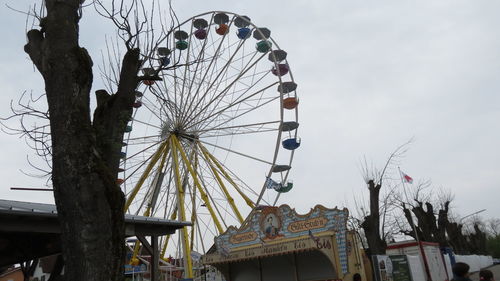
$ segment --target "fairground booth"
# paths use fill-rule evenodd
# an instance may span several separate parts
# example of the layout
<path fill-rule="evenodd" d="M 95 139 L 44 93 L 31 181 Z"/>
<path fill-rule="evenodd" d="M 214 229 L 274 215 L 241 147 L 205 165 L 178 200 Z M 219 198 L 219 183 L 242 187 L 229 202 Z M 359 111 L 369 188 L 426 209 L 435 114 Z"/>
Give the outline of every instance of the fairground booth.
<path fill-rule="evenodd" d="M 287 205 L 283 205 L 279 207 L 262 207 L 254 210 L 240 228 L 231 227 L 223 234 L 215 238 L 215 244 L 203 258 L 204 264 L 216 267 L 224 276 L 226 280 L 237 281 L 273 281 L 294 280 L 298 281 L 351 280 L 355 274 L 361 274 L 362 280 L 366 280 L 364 270 L 362 251 L 358 246 L 358 239 L 354 233 L 347 231 L 346 224 L 348 216 L 347 209 L 340 210 L 336 208 L 329 209 L 317 204 L 308 214 L 300 215 Z"/>

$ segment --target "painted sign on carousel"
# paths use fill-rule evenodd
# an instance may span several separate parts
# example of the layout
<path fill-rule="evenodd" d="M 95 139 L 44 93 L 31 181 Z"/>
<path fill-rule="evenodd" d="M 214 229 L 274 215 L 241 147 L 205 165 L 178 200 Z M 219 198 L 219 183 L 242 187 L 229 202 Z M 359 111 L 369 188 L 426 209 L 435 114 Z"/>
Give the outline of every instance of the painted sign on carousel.
<path fill-rule="evenodd" d="M 215 238 L 215 243 L 219 259 L 232 260 L 290 252 L 307 249 L 322 249 L 335 241 L 328 242 L 333 238 L 322 237 L 325 236 L 334 237 L 339 253 L 338 257 L 343 272 L 347 272 L 347 241 L 346 224 L 348 216 L 347 209 L 340 210 L 336 208 L 332 209 L 326 208 L 320 205 L 315 206 L 310 212 L 304 215 L 297 214 L 295 210 L 287 205 L 283 205 L 279 207 L 260 207 L 259 210 L 253 211 L 245 223 L 239 228 L 231 227 L 223 234 Z"/>

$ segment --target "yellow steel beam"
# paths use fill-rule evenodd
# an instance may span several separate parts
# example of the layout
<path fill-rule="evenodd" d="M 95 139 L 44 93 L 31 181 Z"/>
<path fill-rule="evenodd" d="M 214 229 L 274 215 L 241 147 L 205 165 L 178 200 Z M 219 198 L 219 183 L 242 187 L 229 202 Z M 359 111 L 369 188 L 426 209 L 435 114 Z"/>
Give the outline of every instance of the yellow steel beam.
<path fill-rule="evenodd" d="M 217 171 L 212 162 L 210 158 L 205 150 L 201 149 L 202 152 L 208 164 L 221 188 L 227 199 L 233 211 L 240 223 L 243 223 L 244 220 L 240 212 L 235 204 L 234 200 L 230 194 L 229 193 Z"/>
<path fill-rule="evenodd" d="M 125 213 L 127 211 L 138 192 L 141 187 L 151 171 L 153 167 L 159 159 L 163 152 L 166 148 L 168 146 L 168 142 L 166 140 L 164 143 L 163 142 L 153 156 L 150 162 L 144 171 L 136 185 L 132 191 L 129 197 L 127 198 L 124 209 Z"/>
<path fill-rule="evenodd" d="M 133 191 L 131 195 L 127 200 L 125 211 L 128 209 L 133 199 L 149 174 L 154 165 L 158 160 L 161 155 L 163 155 L 159 170 L 160 171 L 162 170 L 164 165 L 167 154 L 169 149 L 168 142 L 163 143 L 158 150 L 152 158 L 151 162 L 149 163 L 147 167 Z M 134 247 L 133 256 L 131 262 L 136 258 L 139 252 L 140 248 L 140 242 L 136 240 Z M 146 209 L 142 216 L 150 216 L 151 208 L 152 208 L 151 203 L 151 199 Z"/>
<path fill-rule="evenodd" d="M 249 197 L 244 194 L 238 186 L 224 169 L 217 159 L 211 154 L 210 153 L 201 142 L 198 142 L 198 146 L 200 147 L 204 154 L 206 153 L 212 161 L 217 167 L 224 176 L 231 184 L 245 201 L 249 207 L 254 208 L 255 204 Z"/>
<path fill-rule="evenodd" d="M 158 171 L 158 173 L 161 173 L 162 170 L 166 161 L 166 158 L 168 154 L 169 150 L 169 146 L 167 145 L 168 146 L 164 149 L 163 154 Z M 151 210 L 153 206 L 152 205 L 153 198 L 154 197 L 151 197 L 148 204 L 146 209 L 144 213 L 143 212 L 143 216 L 147 217 L 151 216 Z M 134 248 L 133 258 L 136 258 L 140 249 L 140 242 L 136 240 Z M 154 196 L 153 195 L 155 191 L 153 189 L 152 193 L 153 192 L 152 196 Z M 156 188 L 156 186 L 153 186 L 153 188 Z"/>
<path fill-rule="evenodd" d="M 191 164 L 184 151 L 177 138 L 173 135 L 172 136 L 172 142 L 176 147 L 179 151 L 183 160 L 187 167 L 192 177 L 196 187 L 197 187 L 201 197 L 205 204 L 219 232 L 219 233 L 223 233 L 223 229 L 216 215 L 207 195 L 203 189 L 196 173 L 193 169 Z"/>
<path fill-rule="evenodd" d="M 176 187 L 177 191 L 177 199 L 179 216 L 182 221 L 186 221 L 186 217 L 184 205 L 185 191 L 182 185 L 177 152 L 179 148 L 178 144 L 177 144 L 175 135 L 172 135 L 171 139 L 172 153 L 173 162 Z M 184 255 L 185 267 L 185 278 L 192 278 L 193 274 L 191 254 L 189 244 L 188 233 L 187 228 L 185 225 L 182 229 L 182 238 Z M 184 159 L 184 155 L 185 156 L 181 150 L 181 154 Z"/>
<path fill-rule="evenodd" d="M 163 153 L 159 168 L 158 167 L 157 174 L 157 181 L 153 181 L 154 185 L 152 188 L 153 188 L 151 195 L 151 197 L 148 204 L 148 213 L 147 215 L 145 214 L 144 216 L 150 216 L 149 211 L 153 208 L 152 203 L 153 205 L 154 196 L 157 186 L 159 179 L 160 176 L 159 176 L 164 168 L 164 167 L 168 153 L 169 153 L 169 146 L 167 145 Z"/>
<path fill-rule="evenodd" d="M 191 201 L 192 206 L 191 219 L 192 226 L 191 230 L 191 234 L 190 241 L 191 251 L 193 251 L 194 245 L 195 228 L 196 218 L 196 188 L 193 188 L 193 190 L 191 194 L 192 196 Z M 195 158 L 195 170 L 197 170 L 198 166 L 198 156 L 195 152 L 194 156 Z"/>

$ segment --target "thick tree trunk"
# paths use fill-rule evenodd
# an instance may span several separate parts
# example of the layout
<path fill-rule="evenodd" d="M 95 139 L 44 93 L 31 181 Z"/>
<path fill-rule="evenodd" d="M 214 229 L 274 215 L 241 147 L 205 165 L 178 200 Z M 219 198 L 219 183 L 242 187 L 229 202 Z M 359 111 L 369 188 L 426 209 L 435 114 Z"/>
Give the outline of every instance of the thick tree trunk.
<path fill-rule="evenodd" d="M 89 98 L 92 82 L 92 61 L 86 50 L 78 45 L 78 31 L 80 0 L 46 0 L 47 16 L 41 20 L 41 30 L 32 30 L 28 32 L 28 43 L 24 48 L 44 78 L 49 109 L 52 144 L 52 179 L 55 199 L 62 231 L 63 255 L 65 263 L 65 280 L 77 281 L 82 280 L 119 280 L 123 278 L 124 245 L 124 196 L 116 182 L 122 139 L 126 124 L 130 117 L 135 88 L 137 84 L 137 72 L 140 63 L 138 50 L 129 50 L 125 57 L 121 78 L 126 80 L 119 88 L 119 93 L 111 96 L 104 92 L 99 98 L 93 125 L 90 116 Z"/>
<path fill-rule="evenodd" d="M 370 214 L 364 218 L 364 220 L 361 225 L 364 231 L 366 239 L 367 239 L 369 255 L 384 255 L 386 252 L 387 243 L 382 239 L 380 232 L 380 213 L 379 209 L 380 207 L 379 200 L 381 185 L 376 183 L 372 180 L 368 181 L 368 185 L 370 200 Z"/>
<path fill-rule="evenodd" d="M 449 223 L 448 215 L 450 202 L 446 201 L 441 209 L 438 213 L 437 228 L 438 229 L 437 234 L 437 240 L 440 245 L 444 247 L 448 247 L 449 243 L 446 234 L 446 230 L 447 226 Z"/>

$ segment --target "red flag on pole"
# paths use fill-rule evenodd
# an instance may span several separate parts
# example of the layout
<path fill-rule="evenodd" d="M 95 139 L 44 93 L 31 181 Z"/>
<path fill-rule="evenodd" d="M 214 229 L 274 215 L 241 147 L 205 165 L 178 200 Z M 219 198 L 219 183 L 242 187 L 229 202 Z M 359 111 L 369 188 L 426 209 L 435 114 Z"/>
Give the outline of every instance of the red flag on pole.
<path fill-rule="evenodd" d="M 411 184 L 413 183 L 413 178 L 401 171 L 401 176 L 402 174 L 403 181 Z"/>

